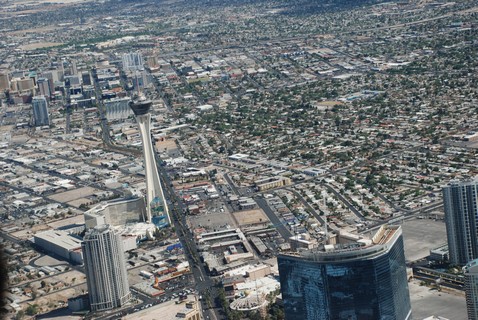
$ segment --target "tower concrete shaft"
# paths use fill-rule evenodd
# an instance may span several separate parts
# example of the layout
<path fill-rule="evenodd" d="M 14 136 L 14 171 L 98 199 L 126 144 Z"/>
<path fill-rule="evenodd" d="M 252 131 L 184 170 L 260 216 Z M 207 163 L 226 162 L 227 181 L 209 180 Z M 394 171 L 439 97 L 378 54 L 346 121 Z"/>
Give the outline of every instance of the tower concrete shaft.
<path fill-rule="evenodd" d="M 168 207 L 165 198 L 163 189 L 160 180 L 151 139 L 150 128 L 150 124 L 151 116 L 149 112 L 152 102 L 148 100 L 141 101 L 134 101 L 130 105 L 134 113 L 139 126 L 143 145 L 144 162 L 147 190 L 147 215 L 146 220 L 153 223 L 160 228 L 169 226 L 171 222 L 170 220 Z"/>

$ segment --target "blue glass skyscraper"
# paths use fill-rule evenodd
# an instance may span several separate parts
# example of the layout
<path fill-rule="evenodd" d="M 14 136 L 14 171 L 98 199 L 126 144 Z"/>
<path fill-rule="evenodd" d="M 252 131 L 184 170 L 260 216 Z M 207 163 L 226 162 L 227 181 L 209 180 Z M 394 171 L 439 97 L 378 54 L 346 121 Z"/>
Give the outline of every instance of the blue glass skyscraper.
<path fill-rule="evenodd" d="M 411 310 L 401 228 L 397 226 L 383 226 L 371 240 L 343 245 L 328 245 L 323 248 L 306 251 L 300 253 L 279 255 L 278 260 L 282 297 L 284 302 L 285 316 L 286 320 L 386 320 L 404 320 L 411 319 Z"/>
<path fill-rule="evenodd" d="M 44 96 L 35 96 L 32 101 L 33 115 L 34 125 L 37 126 L 48 126 L 49 124 L 48 102 Z"/>

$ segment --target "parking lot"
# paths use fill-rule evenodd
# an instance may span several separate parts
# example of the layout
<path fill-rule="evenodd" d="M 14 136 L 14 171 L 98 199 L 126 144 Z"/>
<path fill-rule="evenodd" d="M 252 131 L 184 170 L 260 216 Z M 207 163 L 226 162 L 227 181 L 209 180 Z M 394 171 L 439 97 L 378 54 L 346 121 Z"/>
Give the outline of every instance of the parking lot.
<path fill-rule="evenodd" d="M 444 220 L 426 219 L 414 219 L 405 221 L 402 225 L 403 237 L 404 241 L 405 255 L 407 262 L 421 259 L 429 255 L 429 251 L 447 242 L 445 226 Z"/>
<path fill-rule="evenodd" d="M 159 284 L 159 287 L 164 290 L 164 294 L 159 295 L 155 297 L 149 297 L 143 293 L 139 291 L 134 288 L 131 288 L 132 293 L 137 296 L 140 300 L 147 301 L 145 300 L 153 301 L 156 303 L 160 303 L 174 299 L 178 298 L 180 295 L 189 294 L 195 292 L 193 275 L 190 273 L 177 278 Z M 150 279 L 144 279 L 145 284 L 149 284 L 149 286 L 152 286 L 154 282 L 154 278 Z"/>
<path fill-rule="evenodd" d="M 227 212 L 222 212 L 207 212 L 203 214 L 200 214 L 188 217 L 188 220 L 193 228 L 196 228 L 202 226 L 207 226 L 211 230 L 224 228 L 225 225 L 229 225 L 231 227 L 235 229 L 236 225 L 230 214 Z"/>
<path fill-rule="evenodd" d="M 412 280 L 409 284 L 413 318 L 416 319 L 423 319 L 432 315 L 444 317 L 451 320 L 467 320 L 467 313 L 465 297 L 460 295 L 442 292 L 420 285 L 418 280 Z"/>

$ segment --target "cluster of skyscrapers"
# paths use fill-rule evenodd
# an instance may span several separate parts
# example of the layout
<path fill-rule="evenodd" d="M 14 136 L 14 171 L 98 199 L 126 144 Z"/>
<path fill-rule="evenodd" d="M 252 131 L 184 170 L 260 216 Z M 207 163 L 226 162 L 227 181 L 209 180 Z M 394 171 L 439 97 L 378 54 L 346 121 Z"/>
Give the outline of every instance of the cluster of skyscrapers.
<path fill-rule="evenodd" d="M 317 248 L 296 253 L 278 255 L 278 264 L 286 320 L 327 320 L 331 319 L 360 320 L 378 319 L 407 320 L 412 317 L 401 227 L 383 225 L 371 239 L 360 237 L 354 240 L 337 238 Z M 459 182 L 453 181 L 443 188 L 443 193 L 450 264 L 463 266 L 465 279 L 468 314 L 468 319 L 478 319 L 478 179 Z M 100 311 L 123 306 L 130 298 L 123 246 L 119 235 L 110 225 L 104 224 L 89 229 L 84 237 L 83 248 L 91 310 Z M 150 133 L 152 101 L 141 98 L 128 103 L 137 121 L 142 139 L 147 190 L 145 199 L 146 207 L 145 222 L 152 223 L 159 229 L 171 225 L 168 208 L 159 176 Z M 44 95 L 33 98 L 34 121 L 36 126 L 49 125 L 48 102 Z M 143 63 L 141 55 L 133 53 L 122 56 L 124 68 L 128 72 L 141 70 Z"/>
<path fill-rule="evenodd" d="M 144 68 L 144 61 L 141 53 L 139 52 L 129 52 L 131 53 L 127 53 L 122 56 L 122 62 L 123 68 L 125 72 L 138 70 L 143 70 Z"/>
<path fill-rule="evenodd" d="M 132 81 L 132 85 L 134 90 L 138 91 L 147 87 L 150 83 L 150 77 L 148 73 L 144 69 L 144 60 L 140 52 L 131 52 L 123 55 L 122 58 L 122 63 L 124 71 Z"/>
<path fill-rule="evenodd" d="M 286 320 L 330 320 L 334 319 L 355 320 L 383 319 L 400 320 L 408 320 L 412 317 L 401 227 L 383 225 L 371 239 L 360 237 L 354 240 L 337 237 L 332 241 L 315 249 L 279 255 L 278 260 L 281 288 Z M 444 203 L 450 263 L 463 267 L 465 279 L 468 314 L 468 319 L 478 319 L 478 179 L 460 182 L 452 182 L 443 188 Z M 124 305 L 130 298 L 124 254 L 120 237 L 109 225 L 101 225 L 88 230 L 84 238 L 83 248 L 91 310 L 100 311 Z M 154 223 L 157 228 L 168 227 L 171 222 L 159 176 L 150 134 L 150 115 L 151 101 L 144 99 L 138 99 L 129 103 L 139 125 L 143 144 L 147 190 L 146 199 L 146 222 Z M 47 100 L 37 96 L 34 105 L 40 110 Z"/>
<path fill-rule="evenodd" d="M 87 222 L 87 231 L 84 237 L 82 247 L 86 272 L 90 307 L 92 311 L 102 311 L 122 306 L 130 300 L 131 295 L 129 289 L 124 249 L 120 235 L 109 224 L 99 224 L 88 228 Z M 168 227 L 171 223 L 168 210 L 156 165 L 155 155 L 152 144 L 150 132 L 150 110 L 152 102 L 145 99 L 131 101 L 130 106 L 136 118 L 140 129 L 143 145 L 144 163 L 147 189 L 146 196 L 146 213 L 144 218 L 145 222 L 152 223 L 158 228 Z"/>

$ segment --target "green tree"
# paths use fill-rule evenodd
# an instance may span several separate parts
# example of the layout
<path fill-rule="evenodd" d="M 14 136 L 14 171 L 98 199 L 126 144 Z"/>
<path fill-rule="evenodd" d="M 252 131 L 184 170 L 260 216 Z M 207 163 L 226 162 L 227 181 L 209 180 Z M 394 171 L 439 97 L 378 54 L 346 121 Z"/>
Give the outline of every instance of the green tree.
<path fill-rule="evenodd" d="M 36 304 L 31 304 L 33 305 L 29 305 L 26 310 L 26 314 L 32 316 L 38 313 L 39 312 L 38 307 L 38 305 Z"/>
<path fill-rule="evenodd" d="M 262 320 L 262 318 L 258 311 L 253 311 L 248 314 L 248 319 L 251 320 Z"/>
<path fill-rule="evenodd" d="M 22 310 L 20 310 L 20 312 L 19 310 L 15 316 L 15 320 L 19 320 L 24 318 L 25 314 L 26 313 Z"/>

